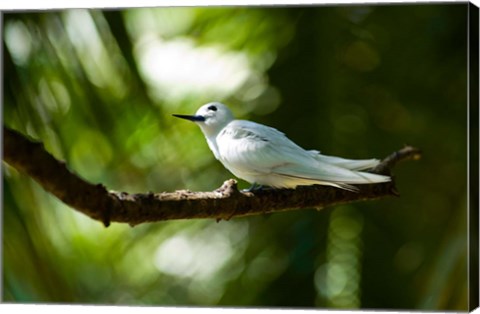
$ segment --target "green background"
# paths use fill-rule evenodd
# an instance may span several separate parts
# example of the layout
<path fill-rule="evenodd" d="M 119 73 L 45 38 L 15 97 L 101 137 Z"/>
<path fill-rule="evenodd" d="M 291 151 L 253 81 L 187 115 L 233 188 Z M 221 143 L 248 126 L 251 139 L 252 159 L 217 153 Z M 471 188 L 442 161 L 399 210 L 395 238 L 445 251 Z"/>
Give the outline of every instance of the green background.
<path fill-rule="evenodd" d="M 232 175 L 215 160 L 200 131 L 194 124 L 172 118 L 171 113 L 192 114 L 203 104 L 215 100 L 228 104 L 238 117 L 263 123 L 281 130 L 302 147 L 348 158 L 381 158 L 409 143 L 424 151 L 422 160 L 398 165 L 394 171 L 401 196 L 315 211 L 305 210 L 217 222 L 210 220 L 175 221 L 145 224 L 136 227 L 115 223 L 108 228 L 65 206 L 30 179 L 3 162 L 3 300 L 7 302 L 199 306 L 363 308 L 445 310 L 467 310 L 468 295 L 467 274 L 467 3 L 457 4 L 296 7 L 221 7 L 151 8 L 119 10 L 76 10 L 6 13 L 3 20 L 4 82 L 4 124 L 44 143 L 48 151 L 68 164 L 70 169 L 92 183 L 102 183 L 110 189 L 132 193 L 172 191 L 178 189 L 213 190 Z M 249 185 L 240 181 L 241 189 Z"/>

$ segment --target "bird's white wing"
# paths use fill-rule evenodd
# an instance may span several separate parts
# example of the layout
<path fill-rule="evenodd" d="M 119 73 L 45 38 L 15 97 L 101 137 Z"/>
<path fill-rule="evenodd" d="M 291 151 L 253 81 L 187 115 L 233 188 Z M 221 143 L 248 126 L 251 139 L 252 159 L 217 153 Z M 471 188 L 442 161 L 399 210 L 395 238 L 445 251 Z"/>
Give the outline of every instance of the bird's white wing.
<path fill-rule="evenodd" d="M 220 155 L 220 159 L 229 164 L 242 169 L 251 169 L 258 172 L 270 173 L 275 168 L 279 166 L 291 163 L 315 163 L 314 159 L 304 150 L 286 137 L 282 132 L 270 127 L 252 122 L 243 120 L 234 120 L 221 131 L 216 139 L 218 146 Z"/>
<path fill-rule="evenodd" d="M 306 151 L 290 140 L 282 133 L 273 128 L 248 121 L 236 120 L 230 123 L 217 135 L 217 140 L 221 159 L 225 166 L 234 173 L 257 173 L 274 174 L 287 177 L 291 179 L 296 178 L 304 183 L 319 184 L 333 183 L 346 184 L 359 184 L 390 181 L 389 177 L 362 172 L 354 171 L 335 165 L 330 164 L 320 158 L 316 158 L 312 151 Z"/>
<path fill-rule="evenodd" d="M 343 184 L 361 184 L 385 182 L 391 181 L 389 177 L 360 171 L 355 171 L 321 162 L 319 162 L 317 167 L 311 167 L 310 165 L 298 164 L 290 164 L 276 168 L 274 172 L 288 176 L 298 177 L 314 181 L 317 180 L 323 182 L 327 182 Z"/>

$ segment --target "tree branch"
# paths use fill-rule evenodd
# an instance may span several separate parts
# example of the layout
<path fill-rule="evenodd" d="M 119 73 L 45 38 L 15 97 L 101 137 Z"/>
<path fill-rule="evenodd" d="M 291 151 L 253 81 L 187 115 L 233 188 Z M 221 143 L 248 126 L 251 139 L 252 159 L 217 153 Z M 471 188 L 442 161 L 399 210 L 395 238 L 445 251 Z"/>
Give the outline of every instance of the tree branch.
<path fill-rule="evenodd" d="M 128 223 L 133 226 L 142 223 L 178 219 L 213 218 L 218 220 L 236 217 L 307 208 L 321 209 L 330 206 L 357 201 L 371 200 L 398 194 L 394 182 L 357 186 L 360 192 L 353 192 L 326 186 L 306 186 L 295 189 L 268 189 L 252 192 L 239 192 L 236 181 L 232 179 L 225 181 L 221 187 L 211 192 L 193 192 L 186 190 L 172 192 L 137 194 L 109 191 L 101 184 L 91 184 L 69 171 L 64 162 L 59 161 L 46 151 L 41 143 L 31 141 L 16 131 L 4 127 L 4 160 L 19 171 L 30 176 L 46 190 L 54 195 L 66 204 L 92 218 L 103 222 L 106 227 L 112 222 Z M 421 151 L 413 147 L 407 146 L 387 157 L 371 172 L 385 174 L 389 174 L 391 169 L 397 162 L 410 159 L 420 159 Z"/>

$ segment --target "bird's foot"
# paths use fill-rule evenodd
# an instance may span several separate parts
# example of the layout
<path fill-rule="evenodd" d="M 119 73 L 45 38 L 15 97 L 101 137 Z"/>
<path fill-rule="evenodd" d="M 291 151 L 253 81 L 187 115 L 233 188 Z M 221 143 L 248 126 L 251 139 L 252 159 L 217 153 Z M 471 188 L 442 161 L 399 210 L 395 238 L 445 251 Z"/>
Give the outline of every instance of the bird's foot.
<path fill-rule="evenodd" d="M 248 192 L 253 192 L 258 191 L 263 189 L 265 187 L 262 185 L 258 185 L 257 183 L 253 183 L 248 189 L 242 189 L 241 191 L 245 193 Z"/>

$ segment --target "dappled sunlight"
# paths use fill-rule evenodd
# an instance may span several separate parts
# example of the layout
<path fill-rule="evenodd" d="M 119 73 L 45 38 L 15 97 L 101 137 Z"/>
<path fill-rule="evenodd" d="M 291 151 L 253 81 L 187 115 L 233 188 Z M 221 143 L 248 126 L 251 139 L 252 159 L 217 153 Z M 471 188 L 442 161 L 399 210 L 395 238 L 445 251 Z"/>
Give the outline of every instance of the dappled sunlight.
<path fill-rule="evenodd" d="M 32 52 L 32 38 L 30 32 L 22 22 L 18 21 L 16 22 L 7 24 L 5 27 L 4 36 L 4 40 L 12 54 L 13 61 L 19 65 L 23 65 L 28 62 Z"/>
<path fill-rule="evenodd" d="M 181 279 L 189 279 L 188 293 L 192 300 L 201 304 L 215 304 L 224 293 L 226 281 L 234 279 L 231 275 L 227 276 L 220 275 L 222 270 L 229 263 L 240 258 L 247 246 L 248 240 L 248 224 L 245 220 L 231 223 L 211 223 L 204 228 L 195 232 L 180 232 L 162 242 L 157 248 L 153 257 L 153 262 L 155 266 L 161 273 Z M 238 269 L 227 272 L 239 275 L 243 269 Z"/>
<path fill-rule="evenodd" d="M 277 278 L 285 270 L 288 265 L 288 256 L 287 252 L 283 251 L 278 248 L 270 247 L 259 253 L 246 268 L 242 281 L 246 285 L 252 284 L 260 287 Z"/>
<path fill-rule="evenodd" d="M 248 240 L 248 225 L 245 221 L 232 224 L 221 226 L 217 224 L 212 224 L 206 228 L 191 235 L 185 233 L 177 234 L 163 242 L 156 251 L 155 256 L 155 264 L 159 271 L 175 276 L 182 277 L 194 278 L 201 281 L 211 278 L 231 258 L 233 254 L 242 254 L 238 249 L 246 246 L 238 244 Z"/>
<path fill-rule="evenodd" d="M 196 8 L 190 7 L 166 7 L 157 9 L 147 8 L 141 8 L 130 10 L 124 12 L 126 26 L 132 38 L 138 39 L 144 36 L 161 36 L 167 38 L 178 36 L 184 36 L 188 34 L 189 29 L 193 26 L 197 15 Z"/>
<path fill-rule="evenodd" d="M 122 80 L 117 66 L 114 62 L 111 49 L 108 53 L 104 43 L 100 35 L 89 11 L 85 10 L 70 10 L 65 12 L 64 17 L 66 29 L 72 44 L 75 48 L 84 69 L 90 81 L 97 86 L 103 88 L 109 88 L 116 97 L 123 97 L 126 90 L 125 84 Z"/>
<path fill-rule="evenodd" d="M 150 38 L 143 41 L 137 47 L 141 70 L 146 79 L 151 85 L 152 93 L 158 100 L 169 99 L 173 101 L 196 96 L 205 97 L 209 94 L 212 99 L 224 99 L 232 94 L 252 75 L 247 57 L 241 53 L 227 52 L 219 46 L 205 47 L 195 47 L 193 40 L 185 38 L 172 41 L 163 41 L 158 39 Z"/>
<path fill-rule="evenodd" d="M 329 306 L 336 308 L 354 309 L 360 307 L 360 301 L 361 293 L 360 286 L 361 276 L 360 272 L 362 265 L 361 261 L 362 255 L 362 245 L 361 234 L 363 226 L 363 219 L 360 213 L 353 208 L 344 206 L 334 210 L 330 216 L 326 263 L 319 266 L 316 271 L 315 276 L 315 286 L 319 296 L 316 302 L 321 302 L 322 299 L 326 299 Z"/>
<path fill-rule="evenodd" d="M 47 82 L 44 78 L 39 83 L 40 96 L 42 99 L 42 101 L 51 113 L 56 114 L 62 116 L 68 113 L 71 105 L 71 101 L 70 96 L 68 91 L 62 83 L 57 80 L 52 80 Z"/>

